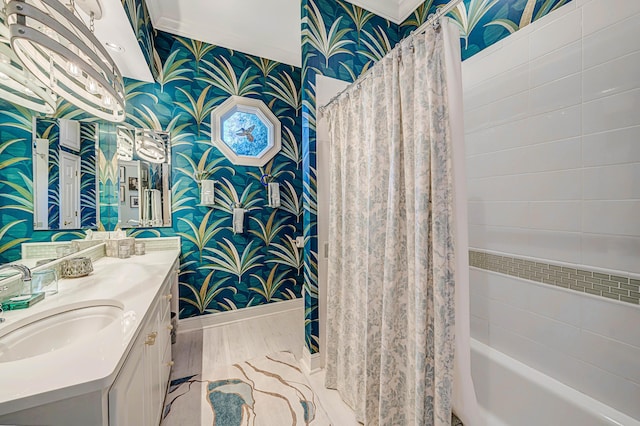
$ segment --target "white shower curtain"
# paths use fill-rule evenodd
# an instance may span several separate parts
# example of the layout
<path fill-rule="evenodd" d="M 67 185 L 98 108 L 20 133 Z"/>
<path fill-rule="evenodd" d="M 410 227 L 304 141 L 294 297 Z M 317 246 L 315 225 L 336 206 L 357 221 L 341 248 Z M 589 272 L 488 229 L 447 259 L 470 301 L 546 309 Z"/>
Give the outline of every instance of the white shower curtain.
<path fill-rule="evenodd" d="M 452 126 L 457 119 L 462 127 L 460 104 L 454 108 L 460 116 L 453 117 L 449 102 L 461 94 L 459 46 L 445 46 L 445 41 L 457 40 L 457 29 L 446 20 L 441 28 L 428 30 L 405 41 L 373 67 L 368 77 L 350 89 L 327 108 L 331 143 L 329 266 L 327 301 L 327 340 L 326 385 L 339 391 L 342 397 L 354 410 L 359 421 L 367 425 L 449 425 L 453 400 L 467 412 L 462 416 L 466 426 L 473 426 L 477 408 L 468 366 L 469 355 L 455 358 L 455 364 L 466 363 L 454 373 L 454 354 L 456 350 L 468 350 L 468 296 L 456 295 L 456 291 L 468 292 L 468 282 L 457 288 L 464 276 L 457 269 L 466 261 L 466 254 L 456 259 L 457 250 L 467 251 L 467 247 L 458 247 L 456 220 L 464 220 L 466 241 L 466 205 L 461 219 L 455 207 L 460 192 L 454 190 L 454 155 L 460 161 L 461 146 L 454 150 L 452 137 L 462 138 L 461 127 Z M 454 343 L 456 318 L 467 322 L 460 330 L 467 346 Z M 466 302 L 466 315 L 456 315 L 455 304 Z M 454 378 L 457 385 L 471 389 L 453 394 Z M 448 71 L 445 58 L 455 60 Z M 448 89 L 448 83 L 458 85 L 451 94 Z M 452 75 L 457 75 L 458 81 L 448 82 Z"/>

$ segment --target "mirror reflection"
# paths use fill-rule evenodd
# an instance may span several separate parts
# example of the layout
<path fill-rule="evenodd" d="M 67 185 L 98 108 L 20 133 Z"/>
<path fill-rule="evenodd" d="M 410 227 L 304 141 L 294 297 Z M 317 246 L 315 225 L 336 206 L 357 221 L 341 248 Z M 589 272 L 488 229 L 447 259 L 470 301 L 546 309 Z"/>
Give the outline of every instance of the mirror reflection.
<path fill-rule="evenodd" d="M 169 133 L 146 129 L 137 129 L 121 126 L 117 130 L 117 148 L 119 175 L 119 199 L 118 210 L 120 227 L 124 228 L 137 227 L 152 227 L 171 226 L 170 147 Z"/>
<path fill-rule="evenodd" d="M 97 199 L 97 160 L 98 124 L 69 120 L 39 117 L 34 122 L 33 142 L 34 230 L 96 229 L 99 221 L 99 211 Z"/>

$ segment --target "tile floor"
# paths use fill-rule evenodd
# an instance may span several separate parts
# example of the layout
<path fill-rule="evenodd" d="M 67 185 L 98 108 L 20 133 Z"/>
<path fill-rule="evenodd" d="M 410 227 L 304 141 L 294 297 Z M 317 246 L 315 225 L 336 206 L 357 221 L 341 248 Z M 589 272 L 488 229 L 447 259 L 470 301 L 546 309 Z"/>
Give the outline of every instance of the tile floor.
<path fill-rule="evenodd" d="M 172 347 L 174 364 L 170 380 L 174 380 L 201 373 L 204 365 L 209 370 L 280 351 L 290 351 L 297 359 L 301 359 L 304 342 L 303 328 L 291 326 L 304 323 L 303 311 L 300 309 L 269 316 L 240 321 L 224 325 L 191 332 L 179 333 L 176 344 Z M 333 425 L 348 426 L 358 426 L 354 413 L 341 399 L 337 391 L 326 389 L 324 385 L 324 370 L 307 376 L 324 409 L 328 413 Z M 451 425 L 462 426 L 454 419 Z"/>

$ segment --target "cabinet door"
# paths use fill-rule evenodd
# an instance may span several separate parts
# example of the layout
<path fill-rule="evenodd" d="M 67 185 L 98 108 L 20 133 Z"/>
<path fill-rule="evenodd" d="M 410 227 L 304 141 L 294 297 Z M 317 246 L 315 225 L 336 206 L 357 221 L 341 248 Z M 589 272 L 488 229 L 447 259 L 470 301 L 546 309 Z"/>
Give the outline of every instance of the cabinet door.
<path fill-rule="evenodd" d="M 150 401 L 146 404 L 148 424 L 159 424 L 164 398 L 163 388 L 161 385 L 161 376 L 160 371 L 161 359 L 164 348 L 161 347 L 159 336 L 159 322 L 160 312 L 156 307 L 151 320 L 145 344 L 144 366 L 146 378 L 145 378 L 147 387 L 146 391 Z"/>
<path fill-rule="evenodd" d="M 119 374 L 109 392 L 109 422 L 110 426 L 138 426 L 145 425 L 145 410 L 147 394 L 145 390 L 145 371 L 143 367 L 144 355 L 144 348 L 139 345 L 135 345 L 132 349 Z"/>

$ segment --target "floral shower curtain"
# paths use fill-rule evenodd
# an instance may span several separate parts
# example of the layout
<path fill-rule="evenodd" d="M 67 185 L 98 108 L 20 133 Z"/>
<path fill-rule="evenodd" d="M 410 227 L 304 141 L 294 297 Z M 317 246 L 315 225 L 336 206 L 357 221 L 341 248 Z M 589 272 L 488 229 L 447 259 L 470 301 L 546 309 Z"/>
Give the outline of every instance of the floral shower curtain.
<path fill-rule="evenodd" d="M 370 74 L 327 107 L 331 146 L 329 253 L 329 271 L 327 295 L 327 341 L 326 386 L 339 391 L 343 399 L 354 409 L 357 419 L 367 425 L 450 425 L 454 376 L 455 294 L 455 222 L 450 119 L 443 33 L 456 30 L 443 22 L 442 28 L 432 28 L 405 41 L 373 67 Z"/>

